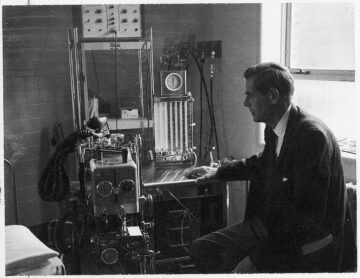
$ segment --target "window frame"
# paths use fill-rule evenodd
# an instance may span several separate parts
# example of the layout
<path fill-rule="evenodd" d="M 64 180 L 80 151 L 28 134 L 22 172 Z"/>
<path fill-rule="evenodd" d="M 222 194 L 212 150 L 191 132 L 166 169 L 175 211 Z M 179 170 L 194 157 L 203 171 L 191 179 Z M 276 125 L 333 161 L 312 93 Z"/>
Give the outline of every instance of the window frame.
<path fill-rule="evenodd" d="M 292 68 L 290 59 L 291 53 L 291 32 L 292 10 L 292 3 L 282 3 L 281 6 L 281 49 L 280 62 L 284 65 L 290 69 L 290 71 L 295 79 L 312 80 L 335 81 L 342 81 L 355 82 L 355 70 L 330 70 L 310 68 Z"/>

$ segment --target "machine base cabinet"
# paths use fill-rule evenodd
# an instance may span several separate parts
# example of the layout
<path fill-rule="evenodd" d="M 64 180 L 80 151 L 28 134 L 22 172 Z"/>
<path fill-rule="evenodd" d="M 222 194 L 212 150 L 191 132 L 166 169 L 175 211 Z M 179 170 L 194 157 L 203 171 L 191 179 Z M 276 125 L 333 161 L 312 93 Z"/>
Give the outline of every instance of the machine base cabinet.
<path fill-rule="evenodd" d="M 161 195 L 155 196 L 153 205 L 154 209 L 153 215 L 154 223 L 153 235 L 151 238 L 152 249 L 159 253 L 155 257 L 156 273 L 191 273 L 195 272 L 194 266 L 189 257 L 188 250 L 192 241 L 203 235 L 222 228 L 225 224 L 224 217 L 224 209 L 223 195 L 219 194 L 187 196 L 175 196 L 172 192 L 164 190 Z"/>

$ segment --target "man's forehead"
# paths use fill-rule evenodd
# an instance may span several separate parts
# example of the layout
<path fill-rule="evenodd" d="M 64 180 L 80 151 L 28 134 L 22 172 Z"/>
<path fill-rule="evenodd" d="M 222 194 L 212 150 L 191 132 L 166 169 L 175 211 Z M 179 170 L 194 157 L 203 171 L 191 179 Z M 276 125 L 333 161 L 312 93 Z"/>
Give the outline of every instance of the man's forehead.
<path fill-rule="evenodd" d="M 253 90 L 253 88 L 254 78 L 247 78 L 249 79 L 245 79 L 246 83 L 246 90 L 248 91 Z"/>

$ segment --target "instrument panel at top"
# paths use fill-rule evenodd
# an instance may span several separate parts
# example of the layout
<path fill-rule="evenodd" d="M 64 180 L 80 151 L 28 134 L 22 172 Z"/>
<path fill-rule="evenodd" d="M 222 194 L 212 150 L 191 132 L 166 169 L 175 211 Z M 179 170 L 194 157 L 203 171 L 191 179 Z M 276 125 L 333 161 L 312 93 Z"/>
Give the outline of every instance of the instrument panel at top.
<path fill-rule="evenodd" d="M 82 6 L 82 30 L 83 38 L 85 39 L 114 38 L 142 38 L 142 26 L 141 5 L 131 4 L 123 4 L 119 5 L 111 4 L 106 5 L 86 5 Z"/>

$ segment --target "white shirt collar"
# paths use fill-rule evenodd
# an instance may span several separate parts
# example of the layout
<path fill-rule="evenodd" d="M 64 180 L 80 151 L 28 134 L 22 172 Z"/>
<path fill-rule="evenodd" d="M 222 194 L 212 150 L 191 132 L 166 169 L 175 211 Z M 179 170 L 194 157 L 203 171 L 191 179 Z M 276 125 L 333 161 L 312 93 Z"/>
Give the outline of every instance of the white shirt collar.
<path fill-rule="evenodd" d="M 289 117 L 291 105 L 290 104 L 286 111 L 283 115 L 279 122 L 277 124 L 274 129 L 274 132 L 277 136 L 282 138 L 284 136 L 286 129 L 287 124 Z"/>

